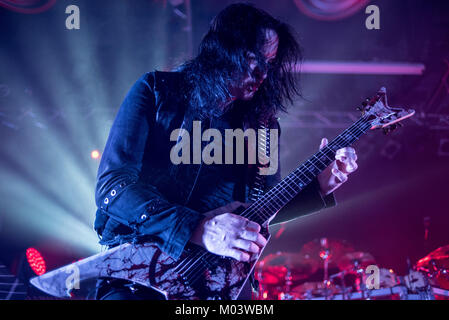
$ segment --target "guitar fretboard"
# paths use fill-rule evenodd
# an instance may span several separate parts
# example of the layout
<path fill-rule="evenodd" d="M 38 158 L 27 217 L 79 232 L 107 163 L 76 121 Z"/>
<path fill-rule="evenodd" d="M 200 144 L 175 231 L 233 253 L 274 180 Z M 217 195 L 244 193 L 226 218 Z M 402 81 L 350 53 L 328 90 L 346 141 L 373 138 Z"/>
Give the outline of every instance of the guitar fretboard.
<path fill-rule="evenodd" d="M 370 129 L 371 123 L 367 117 L 362 117 L 351 126 L 334 139 L 326 146 L 312 156 L 283 179 L 244 211 L 241 215 L 262 225 L 264 224 L 275 214 L 298 194 L 302 190 L 309 184 L 326 168 L 335 160 L 335 154 L 338 149 L 351 146 L 356 140 Z"/>

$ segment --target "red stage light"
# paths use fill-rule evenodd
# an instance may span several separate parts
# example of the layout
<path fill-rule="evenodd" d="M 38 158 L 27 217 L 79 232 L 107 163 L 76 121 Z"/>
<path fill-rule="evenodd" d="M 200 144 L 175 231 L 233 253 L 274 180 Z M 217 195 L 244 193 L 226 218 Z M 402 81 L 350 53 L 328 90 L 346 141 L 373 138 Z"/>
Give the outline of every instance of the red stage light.
<path fill-rule="evenodd" d="M 27 260 L 32 270 L 38 275 L 43 275 L 46 271 L 46 266 L 45 261 L 39 251 L 38 251 L 34 248 L 29 248 L 26 250 L 26 254 Z"/>
<path fill-rule="evenodd" d="M 100 157 L 100 152 L 97 150 L 93 150 L 91 153 L 91 158 L 94 159 L 99 159 Z"/>

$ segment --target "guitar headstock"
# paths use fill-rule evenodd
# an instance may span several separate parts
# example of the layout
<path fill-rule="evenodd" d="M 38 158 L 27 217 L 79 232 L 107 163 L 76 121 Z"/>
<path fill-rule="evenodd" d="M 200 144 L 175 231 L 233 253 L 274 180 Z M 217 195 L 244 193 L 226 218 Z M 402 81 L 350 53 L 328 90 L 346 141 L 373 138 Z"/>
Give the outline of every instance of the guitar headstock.
<path fill-rule="evenodd" d="M 366 99 L 362 104 L 362 107 L 359 108 L 363 115 L 368 117 L 371 123 L 371 129 L 383 129 L 384 133 L 387 133 L 393 130 L 399 126 L 402 126 L 401 121 L 410 117 L 414 115 L 415 111 L 412 109 L 407 109 L 392 107 L 388 106 L 386 91 L 386 87 L 382 87 L 377 93 L 376 95 L 371 98 Z"/>

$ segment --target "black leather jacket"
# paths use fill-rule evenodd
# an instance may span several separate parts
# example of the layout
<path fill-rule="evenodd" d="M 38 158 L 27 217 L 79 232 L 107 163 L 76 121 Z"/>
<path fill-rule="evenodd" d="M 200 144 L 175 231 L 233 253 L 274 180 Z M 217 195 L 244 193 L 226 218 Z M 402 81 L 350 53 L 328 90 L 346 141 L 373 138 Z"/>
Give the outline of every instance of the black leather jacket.
<path fill-rule="evenodd" d="M 102 157 L 98 172 L 95 198 L 98 209 L 96 213 L 95 228 L 101 239 L 100 244 L 112 246 L 127 241 L 151 241 L 157 243 L 162 250 L 175 258 L 179 256 L 195 228 L 203 217 L 202 213 L 206 212 L 234 201 L 246 202 L 251 178 L 251 165 L 223 165 L 187 164 L 173 165 L 170 159 L 170 150 L 175 142 L 170 141 L 170 134 L 174 129 L 187 128 L 192 119 L 187 116 L 188 105 L 185 95 L 181 94 L 184 85 L 182 75 L 177 72 L 155 72 L 145 73 L 133 86 L 122 103 L 110 132 Z M 272 224 L 289 220 L 336 204 L 333 195 L 323 198 L 318 191 L 318 184 L 315 180 L 288 205 L 279 212 Z M 221 117 L 201 122 L 205 128 L 212 127 L 219 129 L 243 127 L 242 120 L 234 117 L 229 113 Z M 275 175 L 267 176 L 266 187 L 268 188 L 280 181 L 280 167 Z M 276 120 L 272 125 L 279 126 Z"/>

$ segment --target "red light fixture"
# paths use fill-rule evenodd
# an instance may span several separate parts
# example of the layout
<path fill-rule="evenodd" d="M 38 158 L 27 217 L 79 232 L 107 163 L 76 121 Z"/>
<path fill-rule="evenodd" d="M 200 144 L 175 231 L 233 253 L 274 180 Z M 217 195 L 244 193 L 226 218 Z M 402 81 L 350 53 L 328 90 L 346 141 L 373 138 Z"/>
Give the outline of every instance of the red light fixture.
<path fill-rule="evenodd" d="M 34 248 L 29 248 L 26 250 L 26 254 L 27 260 L 31 268 L 38 276 L 43 275 L 46 271 L 46 266 L 45 261 L 39 251 Z"/>

